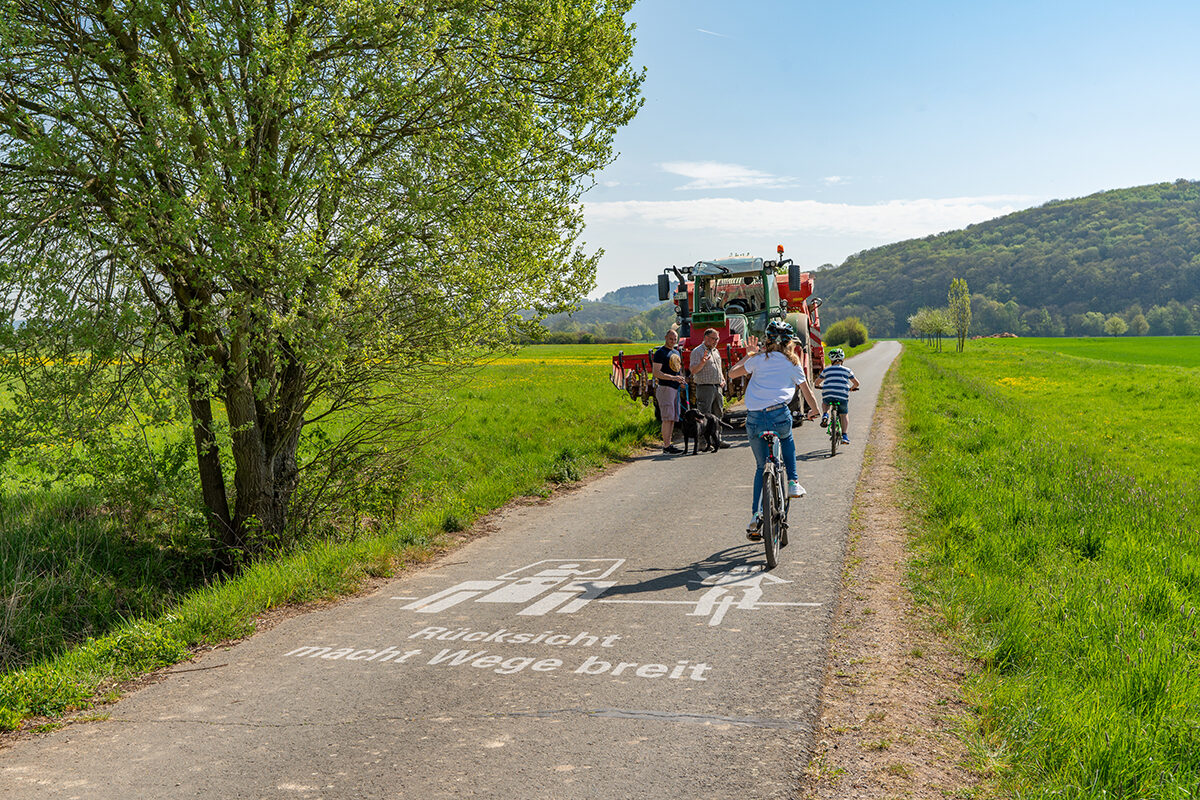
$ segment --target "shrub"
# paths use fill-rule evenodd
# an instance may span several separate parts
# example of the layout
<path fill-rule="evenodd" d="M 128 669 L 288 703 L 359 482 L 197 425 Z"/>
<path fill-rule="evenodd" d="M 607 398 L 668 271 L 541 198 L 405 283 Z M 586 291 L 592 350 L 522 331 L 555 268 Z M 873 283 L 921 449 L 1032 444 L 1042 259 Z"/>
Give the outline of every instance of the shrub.
<path fill-rule="evenodd" d="M 857 317 L 849 317 L 831 325 L 825 333 L 824 342 L 826 346 L 838 346 L 844 344 L 855 347 L 865 344 L 868 340 L 868 331 L 864 323 Z"/>
<path fill-rule="evenodd" d="M 587 467 L 584 461 L 569 447 L 564 447 L 557 456 L 551 468 L 549 480 L 554 483 L 559 484 L 579 482 L 582 478 Z"/>

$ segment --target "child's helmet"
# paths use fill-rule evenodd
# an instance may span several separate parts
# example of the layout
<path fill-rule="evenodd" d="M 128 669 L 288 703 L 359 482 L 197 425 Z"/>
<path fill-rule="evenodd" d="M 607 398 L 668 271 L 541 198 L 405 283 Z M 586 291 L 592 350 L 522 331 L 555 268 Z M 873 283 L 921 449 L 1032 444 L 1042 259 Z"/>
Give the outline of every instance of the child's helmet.
<path fill-rule="evenodd" d="M 845 357 L 844 351 L 840 348 L 834 348 L 828 352 L 830 361 L 836 363 L 844 361 Z"/>

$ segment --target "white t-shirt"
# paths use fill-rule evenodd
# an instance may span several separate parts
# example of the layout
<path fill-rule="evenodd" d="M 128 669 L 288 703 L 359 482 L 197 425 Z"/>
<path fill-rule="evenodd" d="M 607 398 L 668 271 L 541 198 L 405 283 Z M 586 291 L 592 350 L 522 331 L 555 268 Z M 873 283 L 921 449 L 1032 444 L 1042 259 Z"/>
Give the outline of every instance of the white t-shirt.
<path fill-rule="evenodd" d="M 746 360 L 742 367 L 751 375 L 745 393 L 745 404 L 748 411 L 759 411 L 772 406 L 788 402 L 792 399 L 796 386 L 807 382 L 802 366 L 794 364 L 781 352 L 758 353 Z"/>

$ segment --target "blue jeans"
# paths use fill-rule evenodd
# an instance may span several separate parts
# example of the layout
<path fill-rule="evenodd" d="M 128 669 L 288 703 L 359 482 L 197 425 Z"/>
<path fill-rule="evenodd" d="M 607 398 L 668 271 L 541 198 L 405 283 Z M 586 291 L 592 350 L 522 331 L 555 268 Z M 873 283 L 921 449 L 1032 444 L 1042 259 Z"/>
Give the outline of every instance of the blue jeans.
<path fill-rule="evenodd" d="M 795 453 L 795 445 L 792 433 L 792 419 L 790 409 L 785 407 L 771 411 L 748 411 L 746 421 L 746 429 L 750 446 L 756 458 L 756 466 L 752 504 L 752 514 L 756 515 L 760 512 L 762 484 L 762 472 L 767 459 L 767 443 L 761 438 L 761 434 L 767 431 L 774 431 L 779 438 L 782 458 L 789 480 L 798 480 Z"/>

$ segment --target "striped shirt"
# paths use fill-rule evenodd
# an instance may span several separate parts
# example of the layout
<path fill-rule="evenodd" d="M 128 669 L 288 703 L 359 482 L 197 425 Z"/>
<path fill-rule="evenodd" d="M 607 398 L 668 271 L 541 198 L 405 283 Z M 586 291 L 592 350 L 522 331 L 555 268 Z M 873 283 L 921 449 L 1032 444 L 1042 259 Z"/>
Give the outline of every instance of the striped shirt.
<path fill-rule="evenodd" d="M 855 377 L 853 372 L 847 367 L 843 365 L 831 365 L 824 368 L 820 374 L 822 395 L 823 399 L 827 401 L 832 400 L 848 401 L 852 381 Z"/>

